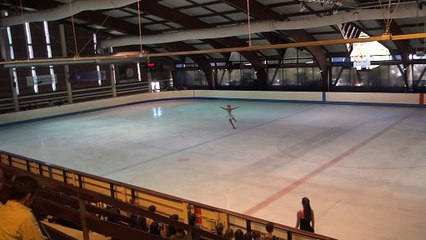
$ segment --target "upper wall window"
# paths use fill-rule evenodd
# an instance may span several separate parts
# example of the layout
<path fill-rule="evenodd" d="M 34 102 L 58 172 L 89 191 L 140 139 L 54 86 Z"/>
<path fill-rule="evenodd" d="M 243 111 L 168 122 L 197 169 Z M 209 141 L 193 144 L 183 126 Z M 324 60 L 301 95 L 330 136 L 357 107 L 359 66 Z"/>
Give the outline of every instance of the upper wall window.
<path fill-rule="evenodd" d="M 353 62 L 353 67 L 359 70 L 364 69 L 372 69 L 377 67 L 380 65 L 371 65 L 371 61 L 379 61 L 377 62 L 391 60 L 391 56 L 389 50 L 380 43 L 376 41 L 373 42 L 355 43 L 353 45 L 353 49 L 350 55 L 352 64 Z M 367 38 L 370 36 L 365 33 L 361 31 L 359 38 Z"/>

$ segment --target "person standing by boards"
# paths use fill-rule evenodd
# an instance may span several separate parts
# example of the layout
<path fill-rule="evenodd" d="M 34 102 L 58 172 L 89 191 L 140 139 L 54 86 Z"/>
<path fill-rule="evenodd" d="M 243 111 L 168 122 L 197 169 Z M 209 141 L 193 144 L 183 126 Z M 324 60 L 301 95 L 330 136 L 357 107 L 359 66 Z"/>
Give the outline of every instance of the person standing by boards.
<path fill-rule="evenodd" d="M 302 203 L 303 209 L 297 212 L 297 219 L 296 228 L 301 228 L 299 229 L 307 231 L 311 232 L 314 232 L 315 223 L 314 212 L 311 207 L 310 205 L 310 201 L 307 197 L 303 197 L 302 199 Z"/>

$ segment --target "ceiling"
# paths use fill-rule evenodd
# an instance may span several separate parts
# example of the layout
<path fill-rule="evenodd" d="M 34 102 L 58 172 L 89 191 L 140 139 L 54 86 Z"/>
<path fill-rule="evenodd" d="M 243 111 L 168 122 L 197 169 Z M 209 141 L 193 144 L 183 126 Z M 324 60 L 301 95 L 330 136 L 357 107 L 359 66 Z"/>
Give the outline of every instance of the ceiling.
<path fill-rule="evenodd" d="M 371 36 L 379 36 L 386 32 L 396 35 L 425 32 L 426 8 L 424 0 L 391 0 L 387 1 L 375 0 L 229 0 L 79 0 L 45 0 L 41 1 L 19 0 L 3 0 L 0 4 L 0 9 L 7 10 L 9 17 L 2 17 L 2 27 L 21 24 L 25 21 L 34 22 L 46 20 L 63 22 L 97 33 L 101 46 L 106 49 L 113 46 L 114 52 L 142 50 L 154 53 L 231 48 L 245 46 L 253 46 L 349 38 L 357 38 L 362 31 Z M 323 70 L 328 58 L 333 57 L 348 56 L 350 49 L 346 44 L 301 47 L 311 54 Z M 411 54 L 424 49 L 424 38 L 399 41 L 387 41 L 383 43 L 393 54 L 401 56 L 403 62 Z M 266 49 L 253 52 L 245 52 L 237 56 L 247 60 L 255 66 L 261 65 L 263 60 L 279 60 L 292 52 L 284 49 Z M 218 53 L 210 53 L 189 56 L 200 65 L 206 65 L 213 61 L 227 61 L 236 55 L 230 52 Z M 168 56 L 169 60 L 176 62 L 182 61 L 185 56 Z"/>

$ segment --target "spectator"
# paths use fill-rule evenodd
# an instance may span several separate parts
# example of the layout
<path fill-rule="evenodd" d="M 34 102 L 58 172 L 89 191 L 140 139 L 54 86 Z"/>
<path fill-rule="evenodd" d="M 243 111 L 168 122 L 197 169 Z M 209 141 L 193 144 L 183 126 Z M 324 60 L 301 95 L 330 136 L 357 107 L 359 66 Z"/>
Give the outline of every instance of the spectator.
<path fill-rule="evenodd" d="M 237 240 L 244 240 L 244 234 L 242 230 L 241 229 L 237 229 L 234 234 L 234 239 Z"/>
<path fill-rule="evenodd" d="M 201 226 L 196 223 L 197 217 L 195 213 L 191 213 L 188 217 L 188 224 L 194 228 L 198 229 L 202 229 Z M 192 231 L 192 240 L 198 240 L 202 239 L 202 238 Z"/>
<path fill-rule="evenodd" d="M 155 221 L 153 221 L 150 226 L 149 228 L 149 232 L 152 234 L 154 234 L 160 236 L 160 226 L 159 222 Z"/>
<path fill-rule="evenodd" d="M 232 228 L 228 228 L 225 232 L 224 237 L 227 239 L 233 239 L 234 237 L 234 232 Z"/>
<path fill-rule="evenodd" d="M 136 227 L 138 225 L 139 221 L 139 215 L 135 214 L 131 212 L 128 212 L 128 215 L 130 219 L 130 227 Z M 136 205 L 135 199 L 133 198 L 132 197 L 129 201 L 130 204 L 135 205 Z"/>
<path fill-rule="evenodd" d="M 216 233 L 218 236 L 222 236 L 224 235 L 223 233 L 224 227 L 222 223 L 218 222 L 216 225 Z"/>
<path fill-rule="evenodd" d="M 35 199 L 39 185 L 35 179 L 27 176 L 21 176 L 16 178 L 12 185 L 10 198 L 6 204 L 0 208 L 0 240 L 43 240 L 45 239 L 42 233 L 35 217 L 30 208 L 34 199 Z"/>
<path fill-rule="evenodd" d="M 314 212 L 311 207 L 310 204 L 310 200 L 306 197 L 302 197 L 302 202 L 303 210 L 298 211 L 297 214 L 297 219 L 296 228 L 301 228 L 299 229 L 307 231 L 311 232 L 314 232 L 315 221 L 314 220 Z"/>
<path fill-rule="evenodd" d="M 175 226 L 171 225 L 169 225 L 168 228 L 168 236 L 172 236 L 172 235 L 176 234 L 176 230 Z M 176 214 L 171 214 L 169 218 L 174 220 L 179 221 L 179 216 Z"/>
<path fill-rule="evenodd" d="M 273 235 L 274 228 L 274 224 L 272 222 L 268 222 L 265 226 L 265 227 L 267 233 L 265 235 L 264 239 L 267 240 L 279 240 L 279 238 Z"/>
<path fill-rule="evenodd" d="M 156 213 L 156 209 L 155 205 L 151 205 L 148 207 L 148 211 L 153 212 L 151 213 Z M 147 225 L 147 228 L 150 229 L 150 225 L 152 224 L 154 220 L 150 218 L 145 219 L 148 221 L 146 221 Z"/>
<path fill-rule="evenodd" d="M 243 240 L 253 240 L 251 232 L 246 232 L 244 235 Z"/>
<path fill-rule="evenodd" d="M 0 193 L 1 193 L 3 189 L 3 185 L 4 179 L 3 171 L 0 167 Z M 0 199 L 0 208 L 3 204 L 1 200 L 3 199 Z"/>
<path fill-rule="evenodd" d="M 261 233 L 259 231 L 255 230 L 254 229 L 251 233 L 252 237 L 253 240 L 261 240 Z"/>
<path fill-rule="evenodd" d="M 176 234 L 172 235 L 170 238 L 170 240 L 186 240 L 188 239 L 186 235 L 184 230 L 180 227 L 176 227 Z"/>
<path fill-rule="evenodd" d="M 262 236 L 259 231 L 255 230 L 254 229 L 251 233 L 251 238 L 252 236 L 253 240 L 261 240 L 262 238 Z"/>
<path fill-rule="evenodd" d="M 147 218 L 142 216 L 138 216 L 137 223 L 137 225 L 135 227 L 136 229 L 141 230 L 147 232 L 148 232 L 149 229 L 147 227 Z"/>

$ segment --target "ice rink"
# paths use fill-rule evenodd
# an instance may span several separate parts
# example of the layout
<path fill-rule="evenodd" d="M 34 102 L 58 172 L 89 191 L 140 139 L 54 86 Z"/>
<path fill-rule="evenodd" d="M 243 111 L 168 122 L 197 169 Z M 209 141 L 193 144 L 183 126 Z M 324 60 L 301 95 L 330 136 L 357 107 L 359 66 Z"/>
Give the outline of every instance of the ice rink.
<path fill-rule="evenodd" d="M 426 166 L 426 109 L 416 108 L 295 103 L 255 101 L 191 100 L 150 102 L 71 116 L 0 128 L 0 149 L 43 161 L 192 200 L 292 226 L 296 223 L 296 213 L 301 207 L 301 197 L 310 197 L 312 207 L 315 212 L 317 233 L 345 240 L 371 239 L 378 240 L 402 239 L 407 240 L 424 239 L 426 235 Z M 228 122 L 226 111 L 219 107 L 228 105 L 239 106 L 233 113 L 238 121 L 234 130 Z"/>

